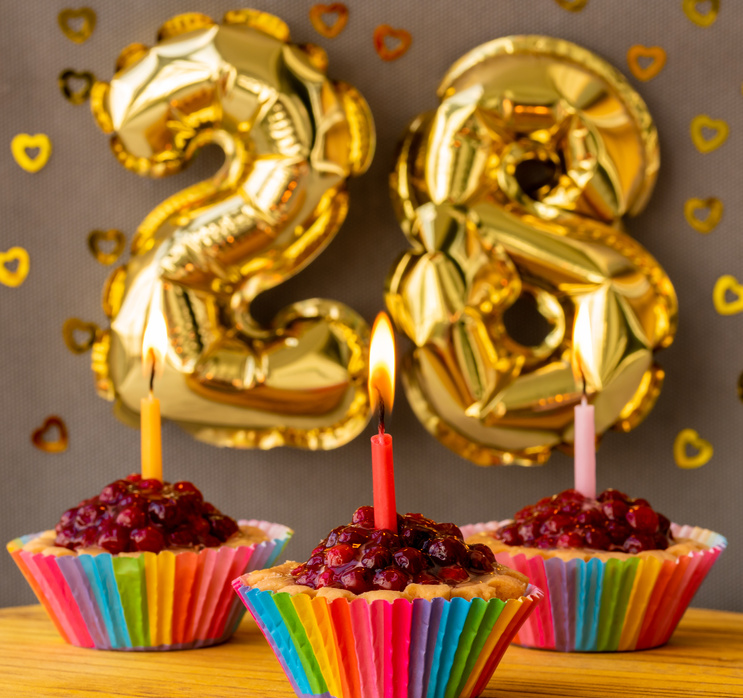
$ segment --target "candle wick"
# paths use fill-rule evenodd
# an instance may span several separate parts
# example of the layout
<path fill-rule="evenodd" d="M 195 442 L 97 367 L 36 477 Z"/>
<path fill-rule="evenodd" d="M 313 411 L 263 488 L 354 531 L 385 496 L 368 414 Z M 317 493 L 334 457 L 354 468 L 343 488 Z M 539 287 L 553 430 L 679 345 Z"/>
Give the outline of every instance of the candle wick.
<path fill-rule="evenodd" d="M 149 382 L 149 390 L 150 396 L 152 396 L 154 387 L 155 369 L 156 363 L 154 350 L 150 349 L 148 353 L 148 358 L 151 362 L 151 370 Z"/>
<path fill-rule="evenodd" d="M 587 396 L 586 383 L 585 375 L 581 372 L 582 388 L 582 393 L 585 398 Z"/>
<path fill-rule="evenodd" d="M 385 409 L 384 400 L 380 391 L 377 388 L 378 400 L 378 431 L 380 436 L 384 435 L 385 431 Z"/>

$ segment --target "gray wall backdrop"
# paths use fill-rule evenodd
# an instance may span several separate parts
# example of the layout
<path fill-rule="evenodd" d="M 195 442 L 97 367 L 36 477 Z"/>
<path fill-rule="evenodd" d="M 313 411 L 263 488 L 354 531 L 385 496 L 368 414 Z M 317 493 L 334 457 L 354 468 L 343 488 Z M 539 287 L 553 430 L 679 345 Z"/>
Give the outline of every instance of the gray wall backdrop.
<path fill-rule="evenodd" d="M 390 208 L 386 182 L 397 140 L 410 118 L 435 105 L 435 88 L 447 67 L 470 48 L 495 37 L 519 33 L 542 33 L 575 41 L 601 54 L 628 75 L 626 52 L 633 44 L 661 45 L 669 56 L 664 70 L 647 84 L 630 78 L 647 102 L 661 132 L 662 164 L 658 184 L 646 212 L 628 223 L 628 230 L 659 259 L 675 284 L 680 302 L 680 328 L 673 346 L 658 356 L 668 375 L 658 405 L 641 426 L 630 434 L 608 433 L 598 456 L 598 488 L 613 486 L 645 498 L 675 521 L 700 525 L 724 533 L 732 543 L 693 602 L 698 606 L 743 611 L 740 578 L 743 408 L 735 389 L 743 364 L 743 314 L 721 317 L 712 306 L 712 288 L 719 275 L 734 274 L 743 282 L 741 167 L 743 160 L 743 40 L 743 3 L 723 2 L 717 22 L 703 29 L 684 16 L 681 0 L 590 0 L 582 12 L 568 12 L 552 0 L 444 1 L 351 0 L 348 27 L 335 39 L 324 39 L 310 25 L 308 0 L 261 0 L 255 5 L 287 20 L 295 41 L 319 43 L 330 53 L 329 74 L 356 85 L 370 103 L 378 128 L 378 151 L 368 174 L 351 182 L 351 212 L 336 239 L 314 264 L 263 300 L 266 317 L 288 302 L 316 296 L 335 298 L 353 307 L 370 322 L 382 305 L 383 280 L 394 258 L 406 245 Z M 109 80 L 118 51 L 133 41 L 152 44 L 159 25 L 175 13 L 197 10 L 219 19 L 237 4 L 222 0 L 118 0 L 88 0 L 99 16 L 96 30 L 86 44 L 72 44 L 57 27 L 57 12 L 77 2 L 3 2 L 0 72 L 0 251 L 19 244 L 31 253 L 31 273 L 18 289 L 0 285 L 0 354 L 3 370 L 0 422 L 0 537 L 6 540 L 53 525 L 62 511 L 117 477 L 138 469 L 139 433 L 120 424 L 94 390 L 88 355 L 72 355 L 62 342 L 62 322 L 72 316 L 104 324 L 99 295 L 110 270 L 97 263 L 86 249 L 86 236 L 94 228 L 120 228 L 130 238 L 144 216 L 168 195 L 211 174 L 219 164 L 218 153 L 204 153 L 187 172 L 167 180 L 144 180 L 123 169 L 110 153 L 106 138 L 95 126 L 87 105 L 73 106 L 62 98 L 55 81 L 63 69 L 87 70 Z M 368 433 L 336 451 L 311 453 L 282 449 L 265 452 L 221 450 L 198 442 L 168 423 L 163 433 L 165 472 L 172 479 L 194 480 L 217 506 L 234 515 L 268 519 L 291 525 L 298 531 L 286 554 L 301 559 L 329 529 L 349 519 L 355 506 L 372 501 Z M 507 516 L 521 506 L 571 485 L 571 459 L 557 453 L 543 468 L 478 468 L 439 445 L 416 421 L 401 392 L 389 427 L 394 434 L 399 508 L 462 524 Z M 10 157 L 10 140 L 19 132 L 49 134 L 54 148 L 50 163 L 38 174 L 24 173 Z M 714 458 L 698 470 L 680 470 L 671 453 L 676 433 L 690 427 L 714 444 Z M 684 222 L 683 207 L 689 197 L 718 196 L 726 207 L 722 221 L 710 235 L 701 235 Z M 384 64 L 375 53 L 371 33 L 382 22 L 411 31 L 414 43 L 403 59 Z M 699 154 L 689 136 L 690 120 L 703 112 L 730 125 L 728 142 L 712 153 Z M 33 448 L 29 435 L 50 414 L 60 414 L 70 431 L 69 449 L 52 455 Z M 0 605 L 28 604 L 35 599 L 8 556 L 0 557 Z"/>

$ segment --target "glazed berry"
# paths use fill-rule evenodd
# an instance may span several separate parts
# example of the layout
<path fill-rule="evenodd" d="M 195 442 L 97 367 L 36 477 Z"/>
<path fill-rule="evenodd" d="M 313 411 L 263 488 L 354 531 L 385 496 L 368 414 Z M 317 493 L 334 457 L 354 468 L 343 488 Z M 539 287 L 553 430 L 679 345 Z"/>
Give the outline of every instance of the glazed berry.
<path fill-rule="evenodd" d="M 460 539 L 452 537 L 437 538 L 432 541 L 428 547 L 427 552 L 431 559 L 443 566 L 455 564 L 460 562 L 466 559 L 466 546 Z"/>
<path fill-rule="evenodd" d="M 463 541 L 463 536 L 460 529 L 456 525 L 452 523 L 445 523 L 441 524 L 438 524 L 434 527 L 438 535 L 452 536 L 459 538 Z"/>
<path fill-rule="evenodd" d="M 116 504 L 129 490 L 129 482 L 123 480 L 119 480 L 104 487 L 99 496 L 99 501 L 104 504 Z"/>
<path fill-rule="evenodd" d="M 75 519 L 75 525 L 79 530 L 95 523 L 102 517 L 102 515 L 106 510 L 105 506 L 98 505 L 90 503 L 83 506 L 78 509 Z"/>
<path fill-rule="evenodd" d="M 339 567 L 347 564 L 355 558 L 355 551 L 353 546 L 345 543 L 341 543 L 328 549 L 325 553 L 325 562 L 327 566 L 332 568 Z"/>
<path fill-rule="evenodd" d="M 374 545 L 366 550 L 360 560 L 361 565 L 369 569 L 379 569 L 389 566 L 392 562 L 392 554 L 391 550 L 380 545 Z"/>
<path fill-rule="evenodd" d="M 495 568 L 494 564 L 482 550 L 473 548 L 476 546 L 472 546 L 469 555 L 469 568 L 475 570 L 485 573 L 491 573 Z M 481 546 L 486 548 L 492 554 L 492 553 L 487 546 Z"/>
<path fill-rule="evenodd" d="M 240 529 L 237 523 L 203 500 L 201 492 L 190 482 L 183 481 L 173 484 L 152 479 L 142 480 L 138 473 L 105 486 L 99 496 L 82 501 L 77 507 L 67 510 L 55 527 L 56 535 L 55 544 L 73 550 L 80 548 L 99 547 L 112 553 L 145 551 L 158 552 L 165 547 L 218 547 Z"/>
<path fill-rule="evenodd" d="M 147 522 L 147 515 L 143 508 L 136 506 L 128 506 L 120 511 L 116 518 L 116 523 L 128 529 L 143 527 Z"/>
<path fill-rule="evenodd" d="M 407 547 L 398 550 L 392 555 L 395 563 L 400 569 L 404 570 L 410 574 L 414 575 L 424 570 L 429 565 L 428 561 L 423 553 L 415 548 Z"/>
<path fill-rule="evenodd" d="M 117 554 L 125 551 L 130 537 L 129 531 L 120 525 L 107 523 L 100 531 L 97 537 L 97 545 L 112 554 Z"/>
<path fill-rule="evenodd" d="M 210 533 L 221 542 L 224 542 L 230 538 L 234 533 L 238 532 L 239 528 L 236 522 L 229 517 L 221 514 L 216 514 L 209 517 Z"/>
<path fill-rule="evenodd" d="M 370 534 L 368 530 L 359 526 L 348 526 L 338 534 L 338 542 L 355 545 L 359 545 L 368 541 L 370 537 Z"/>
<path fill-rule="evenodd" d="M 403 591 L 412 580 L 411 576 L 406 572 L 395 567 L 388 567 L 375 573 L 373 580 L 373 584 L 374 588 L 380 590 Z"/>
<path fill-rule="evenodd" d="M 357 567 L 342 574 L 339 581 L 342 588 L 357 594 L 372 590 L 372 581 L 371 576 L 368 570 L 362 567 Z M 298 580 L 297 581 L 298 584 L 303 583 Z"/>
<path fill-rule="evenodd" d="M 518 546 L 522 545 L 524 541 L 519 532 L 519 526 L 517 522 L 500 528 L 496 533 L 496 537 L 507 545 Z"/>
<path fill-rule="evenodd" d="M 567 490 L 557 495 L 541 499 L 537 504 L 525 507 L 518 511 L 513 522 L 500 527 L 495 533 L 495 537 L 507 545 L 542 548 L 588 548 L 598 550 L 637 551 L 667 548 L 673 541 L 670 531 L 670 522 L 666 517 L 654 511 L 646 499 L 629 499 L 623 492 L 609 489 L 601 493 L 596 500 L 588 499 L 575 490 Z"/>
<path fill-rule="evenodd" d="M 585 538 L 579 531 L 575 531 L 561 533 L 557 538 L 556 543 L 556 548 L 574 548 L 583 547 L 585 543 Z"/>
<path fill-rule="evenodd" d="M 464 568 L 459 565 L 453 565 L 439 570 L 438 576 L 446 583 L 453 584 L 457 584 L 470 580 L 470 575 Z"/>
<path fill-rule="evenodd" d="M 130 538 L 135 550 L 142 551 L 147 551 L 157 553 L 161 551 L 164 547 L 165 542 L 162 534 L 158 529 L 151 525 L 140 528 L 134 529 L 130 532 Z"/>
<path fill-rule="evenodd" d="M 626 519 L 630 526 L 637 531 L 644 533 L 653 534 L 658 531 L 659 523 L 658 515 L 648 505 L 635 505 L 629 509 L 626 515 Z"/>
<path fill-rule="evenodd" d="M 352 519 L 352 523 L 368 529 L 374 529 L 375 524 L 374 519 L 374 507 L 370 506 L 362 506 L 355 511 Z"/>

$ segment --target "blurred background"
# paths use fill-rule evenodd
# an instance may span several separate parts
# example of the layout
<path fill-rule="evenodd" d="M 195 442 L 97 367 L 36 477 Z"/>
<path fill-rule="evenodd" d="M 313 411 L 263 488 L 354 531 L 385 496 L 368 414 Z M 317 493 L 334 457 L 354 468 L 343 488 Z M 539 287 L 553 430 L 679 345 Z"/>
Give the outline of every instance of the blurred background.
<path fill-rule="evenodd" d="M 267 321 L 284 305 L 304 298 L 325 297 L 347 303 L 371 323 L 383 304 L 384 278 L 407 244 L 392 213 L 386 184 L 397 142 L 410 119 L 436 105 L 435 87 L 450 64 L 474 46 L 500 36 L 523 33 L 544 34 L 575 41 L 604 57 L 627 76 L 649 106 L 661 138 L 661 171 L 647 210 L 627 222 L 627 230 L 658 259 L 674 283 L 679 298 L 680 326 L 673 346 L 657 355 L 667 378 L 657 406 L 633 433 L 607 433 L 598 455 L 598 488 L 614 487 L 646 500 L 674 521 L 707 527 L 728 537 L 730 546 L 693 601 L 696 606 L 743 611 L 740 577 L 743 409 L 736 384 L 743 368 L 743 313 L 717 313 L 711 295 L 717 278 L 731 274 L 743 282 L 743 244 L 738 223 L 743 207 L 740 169 L 743 158 L 743 96 L 741 92 L 743 5 L 723 2 L 715 21 L 709 21 L 712 3 L 582 0 L 417 1 L 407 2 L 348 0 L 349 22 L 337 38 L 322 38 L 309 21 L 310 1 L 265 0 L 254 7 L 276 14 L 290 25 L 293 41 L 318 43 L 329 52 L 329 76 L 354 84 L 371 104 L 379 139 L 374 163 L 364 176 L 350 181 L 351 210 L 342 229 L 326 251 L 300 274 L 258 300 L 256 314 Z M 153 45 L 158 27 L 173 14 L 198 10 L 218 20 L 235 5 L 225 1 L 129 0 L 87 3 L 98 15 L 94 34 L 82 45 L 67 40 L 56 22 L 65 2 L 47 0 L 43 3 L 7 3 L 0 26 L 0 142 L 6 143 L 0 156 L 0 253 L 18 245 L 28 251 L 31 271 L 19 287 L 0 286 L 0 354 L 4 368 L 0 420 L 0 532 L 5 540 L 54 526 L 62 511 L 99 492 L 106 483 L 139 469 L 139 432 L 122 425 L 94 389 L 89 354 L 75 355 L 63 343 L 62 324 L 71 316 L 106 327 L 99 297 L 111 269 L 98 263 L 86 247 L 92 229 L 120 228 L 130 240 L 141 220 L 167 196 L 214 173 L 222 160 L 219 150 L 207 148 L 186 172 L 164 180 L 141 179 L 116 163 L 86 104 L 74 106 L 63 98 L 56 79 L 63 70 L 91 71 L 100 79 L 110 80 L 118 52 L 133 41 Z M 219 449 L 199 442 L 168 422 L 162 431 L 165 479 L 194 481 L 212 503 L 234 517 L 266 519 L 287 524 L 297 531 L 286 552 L 290 559 L 305 559 L 317 541 L 372 499 L 369 443 L 374 427 L 346 446 L 327 452 L 306 452 L 283 448 L 266 451 Z M 398 398 L 387 427 L 394 436 L 398 509 L 461 524 L 503 518 L 544 496 L 572 486 L 572 460 L 557 452 L 545 466 L 481 468 L 453 454 L 427 433 L 412 414 L 398 380 Z M 12 158 L 9 143 L 17 133 L 47 133 L 54 149 L 47 165 L 37 174 L 25 173 Z M 674 461 L 673 442 L 682 429 L 693 429 L 713 445 L 714 455 L 702 468 L 680 469 Z M 700 113 L 727 122 L 730 136 L 713 152 L 701 153 L 692 142 L 689 124 Z M 642 82 L 631 75 L 626 53 L 634 45 L 663 47 L 668 61 L 654 78 Z M 371 37 L 380 23 L 410 31 L 413 44 L 399 60 L 382 62 Z M 8 555 L 0 558 L 0 606 L 32 603 L 35 599 Z M 724 206 L 721 220 L 708 235 L 698 232 L 684 218 L 687 199 L 717 197 Z M 70 434 L 66 451 L 50 454 L 33 446 L 30 435 L 51 415 L 59 415 Z M 697 22 L 683 10 L 694 4 Z"/>

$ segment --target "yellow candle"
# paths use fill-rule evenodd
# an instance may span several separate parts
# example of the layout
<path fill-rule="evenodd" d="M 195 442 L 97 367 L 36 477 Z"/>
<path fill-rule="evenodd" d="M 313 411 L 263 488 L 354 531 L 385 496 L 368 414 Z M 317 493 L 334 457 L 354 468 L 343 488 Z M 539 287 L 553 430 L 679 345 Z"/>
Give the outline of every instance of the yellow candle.
<path fill-rule="evenodd" d="M 162 458 L 161 435 L 160 401 L 154 397 L 150 390 L 149 396 L 141 399 L 141 474 L 143 479 L 157 479 L 162 481 Z"/>

